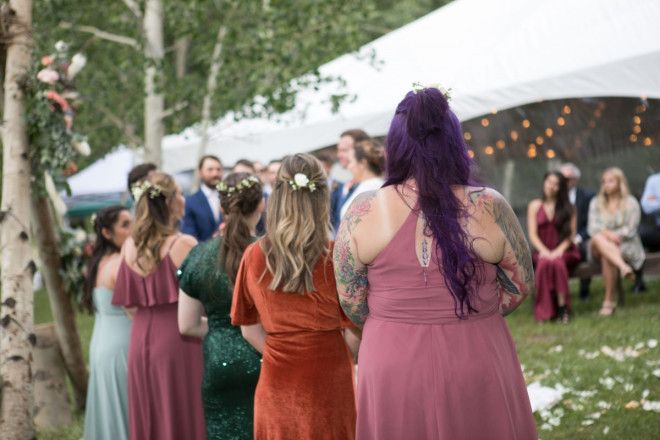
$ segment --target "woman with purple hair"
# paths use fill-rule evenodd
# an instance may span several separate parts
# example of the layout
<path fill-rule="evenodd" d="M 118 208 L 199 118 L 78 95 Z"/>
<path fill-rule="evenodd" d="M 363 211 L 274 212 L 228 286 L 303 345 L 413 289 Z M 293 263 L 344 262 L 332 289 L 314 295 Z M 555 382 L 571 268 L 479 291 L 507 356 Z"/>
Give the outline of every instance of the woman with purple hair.
<path fill-rule="evenodd" d="M 416 88 L 398 105 L 386 141 L 387 179 L 382 189 L 362 194 L 351 205 L 339 228 L 334 251 L 335 272 L 341 305 L 353 322 L 364 329 L 359 355 L 357 439 L 537 439 L 534 420 L 515 346 L 503 316 L 513 311 L 534 289 L 534 275 L 529 247 L 516 216 L 504 198 L 494 190 L 472 185 L 470 171 L 472 163 L 463 140 L 461 125 L 449 107 L 446 96 L 436 88 Z"/>

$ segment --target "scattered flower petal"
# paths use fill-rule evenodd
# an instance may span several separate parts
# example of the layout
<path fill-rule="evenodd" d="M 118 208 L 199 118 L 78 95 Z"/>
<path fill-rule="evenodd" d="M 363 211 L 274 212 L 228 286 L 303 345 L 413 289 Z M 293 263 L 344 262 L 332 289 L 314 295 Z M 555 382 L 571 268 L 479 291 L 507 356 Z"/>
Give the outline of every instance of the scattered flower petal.
<path fill-rule="evenodd" d="M 588 419 L 581 422 L 581 424 L 585 426 L 592 425 L 594 422 L 594 420 L 590 419 Z"/>
<path fill-rule="evenodd" d="M 603 430 L 603 434 L 606 435 L 608 434 L 610 429 L 609 426 L 606 426 Z"/>
<path fill-rule="evenodd" d="M 651 411 L 660 412 L 660 401 L 651 401 L 643 400 L 642 403 L 642 408 L 647 411 Z"/>
<path fill-rule="evenodd" d="M 647 342 L 647 346 L 650 348 L 655 348 L 658 344 L 658 340 L 656 339 L 652 339 L 648 341 Z"/>
<path fill-rule="evenodd" d="M 639 402 L 632 400 L 634 401 L 629 401 L 629 402 L 625 404 L 625 408 L 628 409 L 635 409 L 639 407 L 640 406 Z"/>
<path fill-rule="evenodd" d="M 558 345 L 554 347 L 553 347 L 548 350 L 549 353 L 558 353 L 563 351 L 563 347 L 562 345 Z"/>

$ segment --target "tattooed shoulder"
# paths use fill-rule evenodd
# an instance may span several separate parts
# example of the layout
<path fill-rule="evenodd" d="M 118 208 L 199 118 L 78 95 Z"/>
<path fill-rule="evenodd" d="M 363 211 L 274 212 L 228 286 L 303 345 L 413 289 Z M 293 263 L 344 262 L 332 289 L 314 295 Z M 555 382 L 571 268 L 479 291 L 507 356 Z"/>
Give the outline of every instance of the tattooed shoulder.
<path fill-rule="evenodd" d="M 373 202 L 377 194 L 377 190 L 372 191 L 368 191 L 357 196 L 351 204 L 342 220 L 345 224 L 350 232 L 354 231 L 355 227 L 361 222 L 363 217 L 371 211 Z"/>

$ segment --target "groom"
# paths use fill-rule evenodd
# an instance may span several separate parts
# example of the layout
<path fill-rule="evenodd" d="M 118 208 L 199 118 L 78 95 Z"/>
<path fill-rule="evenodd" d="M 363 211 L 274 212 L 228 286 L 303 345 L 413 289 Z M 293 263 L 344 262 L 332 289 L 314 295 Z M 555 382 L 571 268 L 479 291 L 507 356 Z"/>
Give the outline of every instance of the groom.
<path fill-rule="evenodd" d="M 216 232 L 222 221 L 222 216 L 220 210 L 220 201 L 219 194 L 216 188 L 216 184 L 221 181 L 223 174 L 223 168 L 220 159 L 215 156 L 207 155 L 202 158 L 199 163 L 198 170 L 201 183 L 200 188 L 197 192 L 187 197 L 185 205 L 185 212 L 181 232 L 192 235 L 199 241 L 204 241 L 212 237 Z"/>

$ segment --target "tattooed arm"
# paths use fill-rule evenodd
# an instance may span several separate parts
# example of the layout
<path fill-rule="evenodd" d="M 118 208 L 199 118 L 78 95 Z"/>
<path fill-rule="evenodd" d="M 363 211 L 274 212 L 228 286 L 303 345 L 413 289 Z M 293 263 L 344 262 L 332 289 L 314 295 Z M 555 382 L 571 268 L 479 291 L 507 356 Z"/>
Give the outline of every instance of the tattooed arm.
<path fill-rule="evenodd" d="M 477 197 L 479 203 L 492 218 L 503 234 L 505 240 L 504 245 L 504 255 L 502 259 L 497 265 L 497 278 L 499 286 L 499 294 L 500 310 L 503 315 L 509 314 L 519 306 L 527 295 L 534 294 L 535 288 L 533 266 L 529 246 L 516 215 L 502 195 L 493 190 L 486 190 L 471 197 L 474 203 Z"/>
<path fill-rule="evenodd" d="M 358 326 L 362 327 L 369 312 L 367 301 L 367 296 L 369 288 L 367 277 L 367 268 L 357 257 L 357 245 L 353 235 L 363 216 L 370 212 L 377 191 L 370 191 L 359 195 L 350 206 L 342 220 L 338 231 L 334 249 L 334 269 L 340 305 L 350 320 Z"/>

